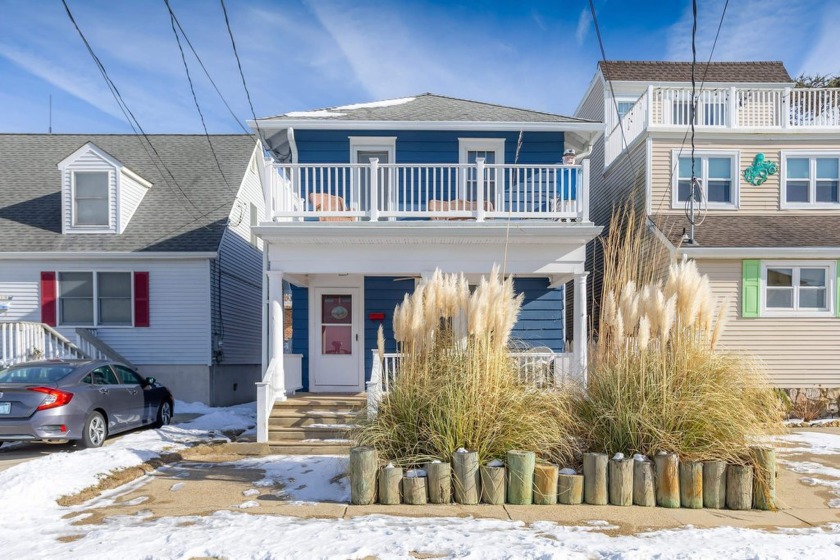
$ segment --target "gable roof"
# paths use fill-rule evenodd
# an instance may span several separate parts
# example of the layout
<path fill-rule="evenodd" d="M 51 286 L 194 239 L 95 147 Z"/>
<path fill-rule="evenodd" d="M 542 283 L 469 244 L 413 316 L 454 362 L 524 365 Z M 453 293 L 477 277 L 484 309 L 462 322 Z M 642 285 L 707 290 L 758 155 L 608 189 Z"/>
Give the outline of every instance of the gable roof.
<path fill-rule="evenodd" d="M 722 62 L 698 63 L 695 70 L 696 80 L 715 83 L 721 82 L 746 83 L 793 83 L 783 63 L 778 61 L 757 61 L 755 62 Z M 599 68 L 606 79 L 615 81 L 670 82 L 686 83 L 691 81 L 691 62 L 651 61 L 600 61 Z"/>
<path fill-rule="evenodd" d="M 212 156 L 206 136 L 200 135 L 149 135 L 152 144 L 176 179 L 177 185 L 154 156 L 154 152 L 140 136 L 124 135 L 0 134 L 0 252 L 67 252 L 90 251 L 117 252 L 211 252 L 217 250 L 238 190 L 255 147 L 255 142 L 249 135 L 213 135 L 211 141 L 224 174 L 223 178 Z M 104 233 L 61 234 L 61 175 L 56 165 L 88 142 L 105 151 L 128 168 L 153 184 L 122 234 Z"/>
<path fill-rule="evenodd" d="M 702 224 L 695 229 L 695 238 L 700 248 L 795 248 L 840 247 L 840 214 L 806 215 L 760 215 L 740 214 L 738 215 L 706 215 Z M 689 229 L 688 219 L 682 214 L 676 215 L 657 214 L 649 217 L 674 246 L 680 245 L 683 232 Z"/>
<path fill-rule="evenodd" d="M 266 121 L 355 121 L 433 122 L 475 122 L 536 123 L 592 123 L 593 121 L 544 112 L 524 109 L 427 93 L 411 97 L 325 108 L 308 111 L 295 111 L 258 120 L 261 124 Z"/>

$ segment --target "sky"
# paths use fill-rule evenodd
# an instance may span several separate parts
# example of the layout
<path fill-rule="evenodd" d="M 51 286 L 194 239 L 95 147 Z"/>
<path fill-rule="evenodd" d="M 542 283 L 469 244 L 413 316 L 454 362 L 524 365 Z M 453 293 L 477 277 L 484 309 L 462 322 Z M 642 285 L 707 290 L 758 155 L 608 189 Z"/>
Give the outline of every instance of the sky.
<path fill-rule="evenodd" d="M 427 92 L 571 115 L 592 79 L 601 55 L 587 0 L 522 1 L 344 0 L 225 0 L 255 114 L 260 117 L 295 111 L 407 96 Z M 123 133 L 132 131 L 58 0 L 0 0 L 0 132 L 48 132 L 51 95 L 54 133 Z M 202 130 L 164 0 L 66 0 L 81 29 L 141 126 L 149 133 L 198 133 Z M 793 77 L 802 73 L 840 74 L 840 53 L 836 37 L 840 8 L 839 0 L 730 0 L 712 60 L 782 60 Z M 187 60 L 201 110 L 211 133 L 235 133 L 251 114 L 218 0 L 169 0 L 175 14 L 236 117 L 229 112 L 185 44 Z M 691 60 L 691 0 L 594 0 L 607 59 Z M 707 61 L 726 0 L 698 0 L 697 60 Z"/>

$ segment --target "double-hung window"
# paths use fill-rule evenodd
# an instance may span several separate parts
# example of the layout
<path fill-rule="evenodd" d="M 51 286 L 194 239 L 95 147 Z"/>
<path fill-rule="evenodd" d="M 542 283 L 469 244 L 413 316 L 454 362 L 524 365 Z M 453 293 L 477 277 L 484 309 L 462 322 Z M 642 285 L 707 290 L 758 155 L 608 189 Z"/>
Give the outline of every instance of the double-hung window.
<path fill-rule="evenodd" d="M 60 325 L 89 326 L 131 326 L 133 322 L 133 291 L 132 274 L 128 272 L 58 272 L 59 320 Z"/>
<path fill-rule="evenodd" d="M 695 201 L 700 203 L 700 201 L 712 208 L 735 208 L 738 204 L 738 153 L 695 153 L 694 164 L 694 173 L 699 182 L 699 186 L 695 192 Z M 673 155 L 677 169 L 675 174 L 673 204 L 674 208 L 683 208 L 688 201 L 691 190 L 692 162 L 690 155 L 681 155 L 675 151 Z"/>
<path fill-rule="evenodd" d="M 110 173 L 106 171 L 86 172 L 73 172 L 73 225 L 81 227 L 109 227 L 110 223 L 109 193 L 110 187 Z"/>
<path fill-rule="evenodd" d="M 782 208 L 840 208 L 840 153 L 812 154 L 783 153 L 784 171 L 781 196 Z"/>
<path fill-rule="evenodd" d="M 833 315 L 835 304 L 834 300 L 836 271 L 834 262 L 792 262 L 764 262 L 762 268 L 762 311 L 764 316 L 802 315 Z"/>

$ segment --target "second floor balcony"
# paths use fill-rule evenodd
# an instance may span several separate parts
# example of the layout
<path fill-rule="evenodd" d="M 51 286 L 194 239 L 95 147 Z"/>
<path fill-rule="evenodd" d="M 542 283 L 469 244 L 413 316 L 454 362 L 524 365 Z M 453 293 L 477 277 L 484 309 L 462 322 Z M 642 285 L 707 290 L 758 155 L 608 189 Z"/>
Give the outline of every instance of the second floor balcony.
<path fill-rule="evenodd" d="M 693 96 L 690 88 L 649 86 L 632 107 L 607 134 L 605 150 L 605 165 L 609 165 L 622 152 L 645 130 L 686 130 L 693 120 L 697 131 L 731 131 L 741 132 L 754 131 L 803 132 L 840 131 L 840 88 L 744 88 L 740 87 L 720 88 L 699 88 Z"/>
<path fill-rule="evenodd" d="M 456 164 L 380 163 L 374 159 L 367 163 L 348 163 L 285 164 L 271 162 L 266 165 L 267 214 L 274 222 L 313 221 L 469 220 L 478 221 L 509 219 L 518 220 L 548 220 L 566 222 L 588 222 L 588 160 L 579 165 L 543 164 L 487 164 L 480 158 L 474 163 Z"/>

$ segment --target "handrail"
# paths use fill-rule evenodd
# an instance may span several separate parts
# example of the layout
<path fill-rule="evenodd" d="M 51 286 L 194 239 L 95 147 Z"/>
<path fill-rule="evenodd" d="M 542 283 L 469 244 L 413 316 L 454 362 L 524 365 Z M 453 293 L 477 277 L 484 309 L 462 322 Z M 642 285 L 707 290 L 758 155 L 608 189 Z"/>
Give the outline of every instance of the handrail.
<path fill-rule="evenodd" d="M 256 383 L 257 391 L 257 442 L 264 443 L 268 441 L 268 420 L 278 396 L 277 389 L 276 376 L 278 371 L 282 371 L 282 358 L 275 358 L 271 359 L 267 368 L 261 381 Z"/>
<path fill-rule="evenodd" d="M 75 331 L 80 340 L 86 343 L 96 350 L 107 359 L 113 361 L 120 362 L 133 369 L 137 369 L 136 366 L 99 338 L 89 329 L 85 328 L 77 328 Z"/>
<path fill-rule="evenodd" d="M 367 410 L 368 418 L 371 419 L 376 416 L 381 398 L 383 393 L 382 376 L 382 369 L 383 365 L 377 349 L 372 349 L 372 355 L 373 359 L 370 380 L 366 383 L 367 403 Z"/>
<path fill-rule="evenodd" d="M 59 332 L 48 325 L 41 323 L 25 321 L 0 322 L 0 364 L 4 367 L 31 360 L 40 359 L 46 359 L 89 358 L 89 355 Z"/>

